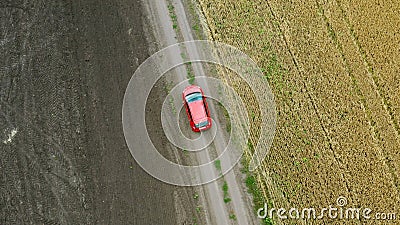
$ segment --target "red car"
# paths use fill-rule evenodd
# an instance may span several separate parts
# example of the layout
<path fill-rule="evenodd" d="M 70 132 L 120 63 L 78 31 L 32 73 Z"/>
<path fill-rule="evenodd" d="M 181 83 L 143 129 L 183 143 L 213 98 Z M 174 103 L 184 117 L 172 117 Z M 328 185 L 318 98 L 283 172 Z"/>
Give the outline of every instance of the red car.
<path fill-rule="evenodd" d="M 193 85 L 186 87 L 182 94 L 183 100 L 192 130 L 195 132 L 205 131 L 211 127 L 211 120 L 206 99 L 202 90 L 200 87 Z"/>

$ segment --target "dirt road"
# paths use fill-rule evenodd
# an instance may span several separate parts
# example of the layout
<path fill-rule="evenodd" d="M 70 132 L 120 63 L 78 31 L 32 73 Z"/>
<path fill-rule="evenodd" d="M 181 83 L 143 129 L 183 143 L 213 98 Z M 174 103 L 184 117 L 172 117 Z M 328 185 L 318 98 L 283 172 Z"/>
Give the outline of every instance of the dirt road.
<path fill-rule="evenodd" d="M 134 149 L 138 160 L 158 162 L 151 167 L 147 167 L 146 171 L 152 171 L 155 176 L 164 174 L 175 179 L 181 171 L 177 169 L 170 169 L 168 165 L 158 160 L 157 154 L 150 153 L 152 147 L 147 138 L 146 132 L 139 132 L 146 129 L 143 121 L 149 117 L 148 113 L 152 111 L 161 111 L 162 101 L 156 109 L 147 107 L 145 115 L 143 107 L 147 94 L 152 86 L 159 72 L 163 72 L 166 67 L 172 67 L 182 63 L 182 56 L 189 57 L 195 59 L 201 50 L 201 46 L 185 46 L 183 50 L 178 47 L 163 51 L 149 61 L 153 62 L 160 57 L 160 61 L 156 63 L 146 64 L 139 69 L 140 74 L 135 74 L 129 84 L 125 95 L 123 112 L 125 136 L 130 147 Z M 253 224 L 257 223 L 255 218 L 252 214 L 252 206 L 246 203 L 250 201 L 241 185 L 242 181 L 240 177 L 236 177 L 235 173 L 231 170 L 223 179 L 229 190 L 224 194 L 222 185 L 217 182 L 213 182 L 201 186 L 205 194 L 203 203 L 205 207 L 204 213 L 208 224 Z M 188 22 L 187 10 L 181 1 L 157 1 L 146 4 L 148 18 L 151 29 L 159 45 L 159 50 L 182 41 L 190 41 L 194 39 L 191 28 L 193 25 Z M 154 84 L 165 87 L 181 84 L 180 91 L 173 91 L 169 104 L 172 104 L 176 112 L 166 113 L 162 119 L 168 127 L 169 133 L 178 133 L 173 131 L 179 128 L 176 123 L 179 111 L 182 107 L 181 95 L 183 88 L 190 84 L 187 75 L 189 67 L 193 69 L 194 83 L 202 87 L 206 94 L 217 93 L 215 84 L 212 89 L 208 83 L 198 77 L 208 75 L 200 63 L 195 63 L 191 66 L 180 65 L 167 73 L 165 84 Z M 187 132 L 188 137 L 199 138 L 189 144 L 192 147 L 200 149 L 202 145 L 208 147 L 194 156 L 198 162 L 205 163 L 212 161 L 211 152 L 221 154 L 228 142 L 221 131 L 222 127 L 218 118 L 216 108 L 211 101 L 209 106 L 213 116 L 215 129 L 219 129 L 216 133 L 211 145 L 205 145 L 210 138 L 212 131 L 205 132 L 202 136 L 198 137 L 191 132 Z M 214 164 L 211 168 L 200 170 L 197 177 L 210 177 L 214 172 Z M 229 194 L 231 203 L 224 202 L 225 196 Z M 178 148 L 172 147 L 171 152 L 183 151 Z M 188 118 L 181 118 L 182 124 L 186 124 Z M 159 126 L 158 130 L 162 130 L 167 128 Z M 149 116 L 155 118 L 161 115 Z M 158 139 L 156 135 L 152 140 Z M 149 154 L 153 156 L 148 158 Z M 164 168 L 159 170 L 156 168 Z"/>

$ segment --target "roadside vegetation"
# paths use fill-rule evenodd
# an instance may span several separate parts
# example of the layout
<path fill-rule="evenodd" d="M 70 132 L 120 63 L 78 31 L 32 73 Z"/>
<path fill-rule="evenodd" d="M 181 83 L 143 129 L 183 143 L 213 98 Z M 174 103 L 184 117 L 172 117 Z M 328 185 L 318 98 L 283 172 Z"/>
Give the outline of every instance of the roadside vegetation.
<path fill-rule="evenodd" d="M 168 8 L 169 14 L 172 24 L 174 30 L 176 30 L 176 33 L 179 34 L 179 27 L 176 12 L 175 14 L 175 9 L 174 5 L 170 2 L 167 6 Z M 185 62 L 186 74 L 187 72 L 186 77 L 188 80 L 189 84 L 193 85 L 195 81 L 195 75 L 192 67 L 191 62 L 187 62 L 186 64 Z M 197 34 L 198 36 L 199 30 L 199 25 L 198 18 L 192 28 Z M 183 52 L 182 51 L 181 56 L 182 60 L 187 60 L 187 55 Z M 194 5 L 190 3 L 190 10 L 194 12 Z M 179 41 L 183 41 L 182 36 L 181 38 L 179 35 L 175 38 Z"/>
<path fill-rule="evenodd" d="M 176 13 L 175 15 L 175 10 L 174 10 L 175 8 L 172 3 L 169 3 L 167 7 L 168 7 L 169 15 L 171 19 L 172 25 L 174 30 L 178 30 L 179 28 Z"/>

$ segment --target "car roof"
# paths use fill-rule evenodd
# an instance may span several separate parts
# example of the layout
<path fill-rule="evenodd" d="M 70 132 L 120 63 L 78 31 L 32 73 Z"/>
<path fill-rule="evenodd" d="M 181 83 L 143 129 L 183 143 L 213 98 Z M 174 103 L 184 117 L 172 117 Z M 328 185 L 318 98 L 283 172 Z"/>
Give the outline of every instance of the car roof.
<path fill-rule="evenodd" d="M 195 102 L 188 103 L 189 109 L 194 123 L 198 123 L 202 121 L 207 118 L 207 113 L 204 105 L 204 101 L 203 100 L 199 100 L 197 101 L 193 101 Z"/>

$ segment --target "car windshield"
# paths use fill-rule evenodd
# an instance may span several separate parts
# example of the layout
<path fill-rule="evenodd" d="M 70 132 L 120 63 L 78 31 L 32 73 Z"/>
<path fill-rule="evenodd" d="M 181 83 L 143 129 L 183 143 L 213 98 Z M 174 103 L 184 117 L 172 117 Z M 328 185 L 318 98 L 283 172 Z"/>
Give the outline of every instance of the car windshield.
<path fill-rule="evenodd" d="M 194 102 L 200 100 L 202 100 L 202 94 L 200 92 L 197 92 L 190 94 L 185 97 L 187 102 L 189 103 Z"/>
<path fill-rule="evenodd" d="M 201 122 L 197 124 L 194 125 L 198 128 L 203 127 L 208 125 L 208 120 Z"/>

